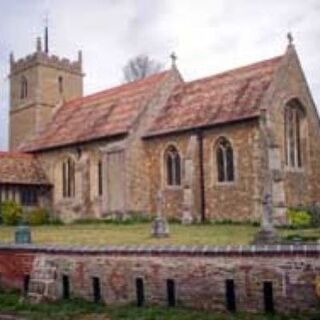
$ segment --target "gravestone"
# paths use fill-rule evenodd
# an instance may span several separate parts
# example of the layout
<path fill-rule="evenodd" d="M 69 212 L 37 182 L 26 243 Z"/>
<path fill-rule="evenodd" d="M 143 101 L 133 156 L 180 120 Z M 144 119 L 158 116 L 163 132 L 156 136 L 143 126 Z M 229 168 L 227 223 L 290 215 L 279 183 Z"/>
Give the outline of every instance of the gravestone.
<path fill-rule="evenodd" d="M 259 231 L 255 236 L 254 240 L 254 244 L 270 244 L 279 243 L 279 238 L 275 229 L 273 225 L 273 209 L 272 196 L 270 193 L 266 193 L 263 200 L 263 211 L 262 216 L 261 227 Z"/>
<path fill-rule="evenodd" d="M 25 224 L 22 224 L 18 226 L 15 231 L 15 243 L 18 244 L 29 244 L 32 242 L 31 235 L 31 231 L 29 226 Z"/>
<path fill-rule="evenodd" d="M 153 237 L 159 238 L 168 237 L 169 235 L 169 227 L 166 219 L 163 215 L 162 210 L 163 212 L 163 195 L 161 191 L 160 190 L 157 194 L 157 214 L 152 224 L 152 228 L 151 233 Z"/>

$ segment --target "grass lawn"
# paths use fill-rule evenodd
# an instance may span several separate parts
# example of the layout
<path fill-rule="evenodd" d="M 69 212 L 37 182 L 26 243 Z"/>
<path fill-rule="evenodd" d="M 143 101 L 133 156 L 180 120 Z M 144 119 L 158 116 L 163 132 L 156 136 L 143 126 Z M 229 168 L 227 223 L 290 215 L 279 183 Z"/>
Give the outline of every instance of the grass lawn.
<path fill-rule="evenodd" d="M 32 227 L 32 238 L 34 243 L 78 244 L 92 245 L 121 244 L 184 244 L 188 245 L 207 244 L 213 245 L 244 244 L 248 244 L 252 241 L 254 234 L 258 231 L 258 227 L 250 225 L 194 225 L 186 226 L 176 223 L 170 224 L 170 238 L 156 239 L 150 236 L 150 223 L 116 224 L 95 223 L 93 224 L 79 224 L 59 226 L 52 225 Z M 297 234 L 307 237 L 315 237 L 320 238 L 320 228 L 316 229 L 292 230 L 279 230 L 281 236 Z M 13 242 L 15 227 L 0 226 L 0 241 L 5 242 Z"/>
<path fill-rule="evenodd" d="M 90 302 L 79 300 L 62 301 L 55 303 L 49 304 L 31 305 L 21 299 L 19 295 L 14 293 L 8 293 L 0 292 L 0 319 L 2 314 L 13 314 L 27 320 L 110 320 L 266 320 L 270 319 L 277 320 L 291 320 L 314 319 L 320 319 L 316 317 L 312 318 L 295 315 L 289 316 L 284 316 L 278 315 L 274 316 L 247 314 L 221 314 L 210 312 L 204 312 L 178 308 L 152 307 L 148 307 L 138 308 L 133 306 L 115 307 L 94 304 Z"/>

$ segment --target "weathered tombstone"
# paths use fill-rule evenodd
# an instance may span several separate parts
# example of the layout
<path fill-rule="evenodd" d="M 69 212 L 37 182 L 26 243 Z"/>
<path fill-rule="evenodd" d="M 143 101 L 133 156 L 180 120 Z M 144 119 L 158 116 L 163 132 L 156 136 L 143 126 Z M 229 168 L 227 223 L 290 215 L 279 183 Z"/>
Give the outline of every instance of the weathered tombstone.
<path fill-rule="evenodd" d="M 155 219 L 152 224 L 152 228 L 151 232 L 153 237 L 161 238 L 164 237 L 168 237 L 169 235 L 169 227 L 166 219 L 163 215 L 162 213 L 163 207 L 163 195 L 161 191 L 160 190 L 157 194 L 157 214 Z"/>
<path fill-rule="evenodd" d="M 273 209 L 272 196 L 270 193 L 266 193 L 264 197 L 263 203 L 263 209 L 261 227 L 259 231 L 256 235 L 254 241 L 255 244 L 267 244 L 278 243 L 279 241 L 276 231 L 273 225 L 273 216 L 272 218 Z"/>
<path fill-rule="evenodd" d="M 15 243 L 20 244 L 29 244 L 32 242 L 31 235 L 31 230 L 29 226 L 24 223 L 22 223 L 16 228 L 15 233 Z"/>
<path fill-rule="evenodd" d="M 193 194 L 192 190 L 189 188 L 185 188 L 184 191 L 183 211 L 182 214 L 182 221 L 181 219 L 182 224 L 189 225 L 187 224 L 192 224 L 193 220 L 193 217 L 190 209 L 192 200 Z"/>

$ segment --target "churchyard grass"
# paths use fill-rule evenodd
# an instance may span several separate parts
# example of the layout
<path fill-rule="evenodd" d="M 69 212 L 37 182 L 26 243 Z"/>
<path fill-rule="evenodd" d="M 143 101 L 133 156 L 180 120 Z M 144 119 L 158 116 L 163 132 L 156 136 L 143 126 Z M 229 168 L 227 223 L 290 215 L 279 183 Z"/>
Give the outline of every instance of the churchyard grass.
<path fill-rule="evenodd" d="M 161 239 L 155 239 L 150 236 L 150 223 L 114 224 L 94 223 L 88 224 L 75 224 L 58 226 L 54 225 L 40 226 L 31 227 L 32 231 L 32 238 L 34 243 L 43 243 L 70 244 L 74 245 L 78 244 L 93 245 L 105 245 L 110 244 L 114 245 L 121 244 L 152 244 L 199 245 L 203 244 L 216 245 L 226 245 L 249 244 L 252 240 L 254 235 L 258 230 L 257 226 L 250 225 L 216 224 L 194 225 L 186 226 L 176 223 L 170 223 L 170 237 Z M 282 237 L 297 235 L 304 237 L 320 238 L 320 228 L 315 229 L 301 229 L 297 230 L 283 229 L 278 229 Z M 15 227 L 0 226 L 0 241 L 5 242 L 13 242 Z"/>
<path fill-rule="evenodd" d="M 297 315 L 284 316 L 280 315 L 273 315 L 241 314 L 217 313 L 177 308 L 156 307 L 148 306 L 140 308 L 133 306 L 125 306 L 117 307 L 104 305 L 76 299 L 65 301 L 61 301 L 54 303 L 46 303 L 35 305 L 30 304 L 22 299 L 18 293 L 14 292 L 8 293 L 0 292 L 0 316 L 9 314 L 18 316 L 17 319 L 32 320 L 51 320 L 55 319 L 66 320 L 196 320 L 272 320 L 301 320 L 307 318 Z M 314 319 L 318 319 L 316 316 Z"/>

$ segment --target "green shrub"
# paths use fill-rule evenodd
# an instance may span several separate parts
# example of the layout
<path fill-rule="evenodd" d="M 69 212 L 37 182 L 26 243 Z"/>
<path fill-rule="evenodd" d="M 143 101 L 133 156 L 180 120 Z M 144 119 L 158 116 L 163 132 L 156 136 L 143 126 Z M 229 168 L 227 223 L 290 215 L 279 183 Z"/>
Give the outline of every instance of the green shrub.
<path fill-rule="evenodd" d="M 297 209 L 288 209 L 287 212 L 287 217 L 290 225 L 297 228 L 307 227 L 311 226 L 311 216 L 309 212 L 305 210 Z"/>
<path fill-rule="evenodd" d="M 286 235 L 283 239 L 285 240 L 299 242 L 315 242 L 319 239 L 318 238 L 317 236 L 312 236 L 297 234 L 288 234 L 290 235 Z"/>
<path fill-rule="evenodd" d="M 61 226 L 66 224 L 59 218 L 57 217 L 51 217 L 49 213 L 49 219 L 48 224 L 50 225 Z"/>
<path fill-rule="evenodd" d="M 31 211 L 27 213 L 26 214 L 26 222 L 30 225 L 40 225 L 47 224 L 49 221 L 49 215 L 47 210 L 43 208 L 36 208 Z"/>
<path fill-rule="evenodd" d="M 305 210 L 308 211 L 311 217 L 311 226 L 314 227 L 320 227 L 320 204 L 314 203 L 305 207 Z"/>
<path fill-rule="evenodd" d="M 14 201 L 10 200 L 5 200 L 1 205 L 1 210 L 2 222 L 6 225 L 16 225 L 21 221 L 22 217 L 22 207 Z"/>

